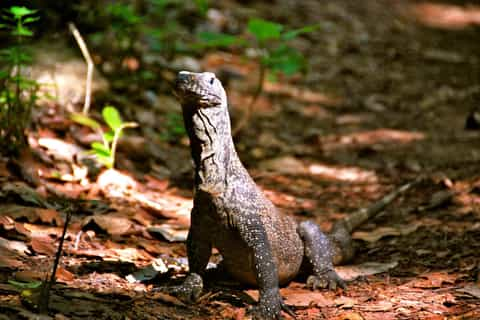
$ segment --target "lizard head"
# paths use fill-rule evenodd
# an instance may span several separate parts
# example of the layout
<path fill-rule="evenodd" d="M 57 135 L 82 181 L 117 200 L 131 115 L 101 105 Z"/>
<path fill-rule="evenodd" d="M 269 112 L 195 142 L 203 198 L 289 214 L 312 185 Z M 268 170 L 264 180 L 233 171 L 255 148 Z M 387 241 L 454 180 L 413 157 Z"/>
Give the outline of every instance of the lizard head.
<path fill-rule="evenodd" d="M 226 103 L 226 94 L 220 81 L 216 78 L 215 74 L 210 72 L 196 73 L 186 71 L 182 71 L 178 73 L 175 84 L 175 94 L 182 104 L 193 105 L 206 108 L 220 106 L 224 103 Z"/>

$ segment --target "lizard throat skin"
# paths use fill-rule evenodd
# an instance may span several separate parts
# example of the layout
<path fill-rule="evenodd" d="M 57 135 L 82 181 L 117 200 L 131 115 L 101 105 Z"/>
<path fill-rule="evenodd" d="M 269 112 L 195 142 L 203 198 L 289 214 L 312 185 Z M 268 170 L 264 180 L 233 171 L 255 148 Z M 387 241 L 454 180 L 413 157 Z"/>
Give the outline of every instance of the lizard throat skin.
<path fill-rule="evenodd" d="M 236 153 L 231 135 L 231 129 L 225 92 L 219 81 L 215 79 L 218 83 L 212 90 L 202 89 L 202 84 L 212 86 L 208 83 L 204 83 L 191 73 L 177 82 L 177 95 L 181 101 L 184 121 L 190 140 L 191 155 L 195 166 L 195 184 L 197 191 L 202 191 L 217 196 L 224 192 L 228 183 L 228 172 L 234 162 L 239 161 Z M 214 77 L 205 72 L 208 81 Z"/>
<path fill-rule="evenodd" d="M 285 307 L 279 292 L 279 285 L 286 284 L 303 271 L 307 276 L 307 286 L 313 289 L 345 287 L 345 283 L 334 270 L 333 263 L 353 257 L 353 247 L 351 242 L 350 231 L 378 213 L 399 194 L 402 188 L 392 193 L 366 211 L 362 210 L 335 224 L 332 233 L 325 235 L 313 221 L 296 222 L 293 218 L 280 212 L 255 183 L 241 162 L 235 150 L 232 138 L 225 89 L 212 72 L 194 73 L 183 71 L 178 74 L 176 84 L 176 94 L 181 104 L 186 129 L 190 139 L 191 154 L 195 165 L 195 191 L 189 232 L 186 243 L 190 272 L 179 291 L 196 298 L 202 290 L 201 283 L 213 248 L 217 248 L 223 257 L 222 265 L 228 274 L 242 283 L 257 286 L 260 294 L 258 304 L 253 311 L 254 319 L 279 319 L 281 309 Z"/>

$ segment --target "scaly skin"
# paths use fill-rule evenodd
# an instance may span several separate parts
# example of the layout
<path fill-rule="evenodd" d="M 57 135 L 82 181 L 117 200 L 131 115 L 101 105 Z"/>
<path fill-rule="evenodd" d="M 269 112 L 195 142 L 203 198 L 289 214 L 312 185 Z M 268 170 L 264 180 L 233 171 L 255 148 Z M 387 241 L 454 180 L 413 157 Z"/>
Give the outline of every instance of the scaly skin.
<path fill-rule="evenodd" d="M 332 260 L 333 250 L 327 238 L 318 229 L 308 224 L 297 225 L 291 217 L 280 214 L 256 185 L 238 158 L 232 139 L 226 94 L 219 80 L 211 73 L 196 73 L 182 72 L 177 76 L 176 93 L 181 102 L 185 126 L 190 139 L 191 153 L 195 167 L 195 188 L 194 205 L 191 216 L 191 225 L 187 242 L 187 250 L 191 274 L 203 275 L 210 256 L 212 247 L 216 247 L 222 255 L 225 269 L 235 278 L 244 283 L 258 285 L 260 292 L 259 304 L 253 313 L 256 319 L 277 319 L 280 314 L 282 302 L 279 292 L 279 284 L 285 284 L 298 274 L 304 257 L 313 264 L 314 275 L 324 283 L 344 285 L 333 269 Z M 306 248 L 302 238 L 306 239 Z"/>
<path fill-rule="evenodd" d="M 301 268 L 310 270 L 311 274 L 307 281 L 307 285 L 313 288 L 334 288 L 338 285 L 344 288 L 344 283 L 338 276 L 333 267 L 333 262 L 338 263 L 353 257 L 350 233 L 354 228 L 378 212 L 388 203 L 379 202 L 371 210 L 361 211 L 336 224 L 330 236 L 325 235 L 315 223 L 307 221 L 297 224 L 291 217 L 281 214 L 256 185 L 240 161 L 232 140 L 226 93 L 221 83 L 212 72 L 194 73 L 183 71 L 178 74 L 175 92 L 181 104 L 185 126 L 190 139 L 191 153 L 195 169 L 195 194 L 187 245 L 190 274 L 179 290 L 182 296 L 195 300 L 201 292 L 202 278 L 211 254 L 212 247 L 216 247 L 223 256 L 223 264 L 228 273 L 241 282 L 258 286 L 260 293 L 259 303 L 253 312 L 254 319 L 279 319 L 283 303 L 279 293 L 279 285 L 287 283 L 297 275 Z M 191 283 L 197 284 L 194 288 Z"/>

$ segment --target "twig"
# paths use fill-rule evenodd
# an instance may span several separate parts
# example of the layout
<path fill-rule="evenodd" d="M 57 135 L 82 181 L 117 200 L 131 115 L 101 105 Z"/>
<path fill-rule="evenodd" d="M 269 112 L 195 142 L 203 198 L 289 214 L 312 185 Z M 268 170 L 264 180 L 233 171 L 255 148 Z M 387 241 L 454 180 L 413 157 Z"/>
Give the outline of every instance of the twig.
<path fill-rule="evenodd" d="M 73 35 L 77 43 L 80 48 L 85 60 L 86 60 L 87 66 L 86 88 L 85 99 L 83 110 L 83 115 L 87 115 L 89 111 L 91 100 L 91 90 L 93 71 L 93 61 L 91 57 L 87 47 L 80 33 L 73 22 L 68 23 L 69 28 Z"/>
<path fill-rule="evenodd" d="M 266 69 L 264 65 L 260 62 L 260 66 L 258 82 L 253 96 L 241 119 L 237 122 L 236 126 L 232 130 L 232 136 L 237 136 L 239 132 L 243 129 L 250 119 L 253 112 L 253 108 L 260 95 L 263 90 L 263 84 L 265 79 Z"/>
<path fill-rule="evenodd" d="M 65 209 L 66 217 L 62 235 L 60 240 L 55 259 L 51 276 L 49 281 L 45 279 L 39 299 L 38 306 L 39 313 L 44 314 L 48 312 L 50 293 L 50 291 L 55 282 L 56 278 L 56 273 L 60 259 L 62 253 L 63 245 L 69 222 L 70 222 L 72 211 L 72 206 L 70 205 Z"/>

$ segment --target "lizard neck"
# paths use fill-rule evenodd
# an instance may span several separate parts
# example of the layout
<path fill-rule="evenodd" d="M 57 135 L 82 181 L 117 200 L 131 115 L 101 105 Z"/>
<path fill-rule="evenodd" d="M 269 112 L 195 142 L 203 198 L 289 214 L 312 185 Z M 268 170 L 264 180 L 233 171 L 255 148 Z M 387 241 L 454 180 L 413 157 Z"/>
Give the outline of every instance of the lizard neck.
<path fill-rule="evenodd" d="M 194 162 L 195 170 L 195 189 L 206 192 L 212 195 L 219 195 L 225 192 L 229 170 L 234 162 L 239 161 L 234 146 L 231 134 L 230 120 L 226 103 L 220 107 L 205 108 L 194 106 L 182 106 L 183 113 L 185 124 L 190 140 L 191 154 Z"/>

